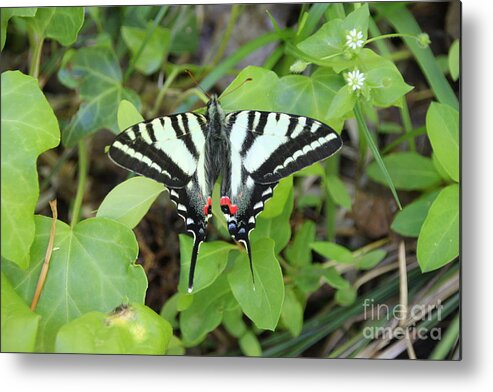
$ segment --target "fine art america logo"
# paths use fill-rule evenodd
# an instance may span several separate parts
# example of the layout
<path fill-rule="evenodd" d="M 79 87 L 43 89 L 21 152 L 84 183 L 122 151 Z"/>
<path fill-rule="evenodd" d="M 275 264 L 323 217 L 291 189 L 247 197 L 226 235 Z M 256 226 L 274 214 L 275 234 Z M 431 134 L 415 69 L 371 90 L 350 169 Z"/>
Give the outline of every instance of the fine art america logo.
<path fill-rule="evenodd" d="M 427 327 L 424 321 L 441 320 L 443 307 L 440 300 L 435 304 L 428 305 L 416 304 L 408 307 L 398 304 L 394 306 L 390 306 L 386 304 L 376 304 L 373 299 L 366 298 L 364 302 L 364 320 L 374 320 L 376 325 L 366 326 L 363 330 L 364 337 L 368 339 L 403 339 L 408 337 L 414 340 L 424 340 L 428 339 L 437 340 L 441 340 L 441 328 L 437 327 Z"/>

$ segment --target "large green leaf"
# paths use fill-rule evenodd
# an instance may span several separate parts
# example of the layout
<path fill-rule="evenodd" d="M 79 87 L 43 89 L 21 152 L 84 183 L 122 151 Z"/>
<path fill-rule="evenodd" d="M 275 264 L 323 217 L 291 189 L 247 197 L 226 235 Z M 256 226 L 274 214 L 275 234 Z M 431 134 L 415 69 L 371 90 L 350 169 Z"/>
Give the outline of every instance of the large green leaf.
<path fill-rule="evenodd" d="M 236 110 L 253 110 L 274 111 L 273 103 L 277 86 L 279 80 L 276 74 L 272 71 L 260 67 L 252 66 L 248 66 L 241 71 L 220 97 L 221 105 L 226 112 Z M 240 87 L 239 86 L 250 78 L 249 82 Z"/>
<path fill-rule="evenodd" d="M 87 313 L 62 326 L 56 336 L 55 351 L 61 353 L 121 354 L 133 354 L 162 355 L 166 353 L 172 334 L 171 325 L 147 306 L 136 303 L 128 305 L 120 306 L 109 314 L 95 311 Z"/>
<path fill-rule="evenodd" d="M 0 50 L 3 50 L 5 44 L 7 32 L 7 27 L 9 19 L 15 16 L 22 17 L 34 17 L 37 11 L 37 8 L 32 8 L 24 7 L 22 8 L 2 8 L 0 12 L 1 16 L 0 25 Z"/>
<path fill-rule="evenodd" d="M 14 290 L 11 284 L 2 272 L 1 277 L 1 352 L 32 352 L 35 348 L 35 343 L 39 325 L 40 316 L 33 312 Z"/>
<path fill-rule="evenodd" d="M 453 184 L 441 190 L 431 206 L 419 234 L 417 245 L 417 258 L 422 271 L 426 272 L 434 270 L 441 267 L 456 258 L 459 253 L 459 220 L 460 216 L 459 211 L 459 185 Z"/>
<path fill-rule="evenodd" d="M 323 122 L 327 122 L 329 109 L 334 98 L 338 91 L 344 86 L 344 82 L 340 76 L 327 69 L 320 68 L 309 77 L 300 75 L 290 75 L 282 77 L 279 81 L 276 92 L 275 110 L 300 115 L 311 117 Z M 330 120 L 327 124 L 339 131 L 343 128 L 341 119 L 345 113 L 341 113 L 338 120 Z"/>
<path fill-rule="evenodd" d="M 194 294 L 209 286 L 221 275 L 227 264 L 229 257 L 229 253 L 233 250 L 238 249 L 235 245 L 221 241 L 207 241 L 201 245 L 196 265 L 194 277 L 194 283 L 193 292 Z M 180 278 L 178 288 L 181 293 L 186 293 L 188 288 L 188 280 L 190 268 L 191 256 L 193 241 L 191 237 L 182 233 L 179 237 L 180 243 L 180 261 L 181 259 Z"/>
<path fill-rule="evenodd" d="M 116 133 L 119 131 L 117 113 L 120 102 L 124 99 L 131 101 L 134 105 L 139 106 L 139 99 L 133 91 L 123 88 L 122 83 L 122 76 L 117 57 L 111 48 L 105 45 L 87 47 L 74 51 L 69 51 L 64 58 L 62 67 L 59 72 L 59 79 L 70 88 L 78 87 L 82 102 L 78 111 L 68 126 L 63 132 L 63 143 L 67 146 L 73 146 L 82 138 L 102 128 L 107 128 Z"/>
<path fill-rule="evenodd" d="M 439 184 L 440 177 L 434 167 L 432 160 L 413 152 L 402 152 L 390 154 L 382 159 L 396 188 L 403 190 L 420 190 L 430 188 Z M 376 162 L 372 162 L 367 169 L 367 173 L 371 179 L 386 186 L 387 182 Z"/>
<path fill-rule="evenodd" d="M 180 315 L 180 329 L 182 333 L 183 342 L 187 346 L 192 346 L 196 345 L 204 339 L 206 335 L 217 327 L 221 323 L 223 316 L 223 312 L 227 309 L 227 305 L 232 296 L 226 277 L 222 274 L 213 284 L 201 291 L 193 294 L 193 301 L 190 307 L 183 311 Z"/>
<path fill-rule="evenodd" d="M 90 311 L 98 311 L 107 312 L 125 302 L 143 303 L 147 286 L 147 281 L 143 268 L 134 264 L 138 251 L 137 241 L 132 231 L 120 223 L 104 218 L 92 218 L 80 222 L 72 229 L 62 221 L 57 221 L 56 232 L 49 270 L 37 307 L 36 312 L 42 316 L 36 350 L 43 352 L 53 352 L 56 333 L 62 325 Z M 36 216 L 36 235 L 31 250 L 31 262 L 28 270 L 23 270 L 11 263 L 5 261 L 1 267 L 19 295 L 28 303 L 32 300 L 50 236 L 51 219 L 41 216 Z"/>
<path fill-rule="evenodd" d="M 266 238 L 252 243 L 252 251 L 253 265 L 255 280 L 255 287 L 253 284 L 247 255 L 243 251 L 234 261 L 234 265 L 228 276 L 228 280 L 234 296 L 240 305 L 243 311 L 255 324 L 258 328 L 272 330 L 276 328 L 279 319 L 284 297 L 284 288 L 282 272 L 274 252 L 274 242 L 270 239 Z"/>
<path fill-rule="evenodd" d="M 40 36 L 54 39 L 64 46 L 72 45 L 76 40 L 84 20 L 84 7 L 44 7 L 38 9 L 34 18 L 30 19 L 29 23 L 35 32 Z"/>
<path fill-rule="evenodd" d="M 448 105 L 432 102 L 428 110 L 426 118 L 426 123 L 427 133 L 433 148 L 436 158 L 446 172 L 455 182 L 459 182 L 459 112 Z"/>
<path fill-rule="evenodd" d="M 264 209 L 260 215 L 264 218 L 270 218 L 275 217 L 281 214 L 284 210 L 286 206 L 289 202 L 291 196 L 293 192 L 293 178 L 294 177 L 290 176 L 279 181 L 278 185 L 274 187 L 273 193 L 273 197 L 266 202 Z"/>
<path fill-rule="evenodd" d="M 137 27 L 122 26 L 121 33 L 124 41 L 132 55 L 132 61 L 135 61 L 137 55 L 139 55 L 135 64 L 135 68 L 146 75 L 150 75 L 158 70 L 166 57 L 169 50 L 171 39 L 171 34 L 168 28 L 156 26 L 153 32 L 149 34 L 150 30 L 154 27 L 151 21 L 145 29 Z M 140 52 L 141 46 L 145 42 L 144 48 Z M 149 37 L 147 38 L 148 33 Z"/>
<path fill-rule="evenodd" d="M 35 227 L 34 220 L 34 212 L 39 193 L 38 177 L 36 167 L 37 157 L 43 152 L 58 145 L 60 140 L 60 134 L 57 120 L 48 102 L 39 87 L 37 80 L 18 71 L 5 71 L 1 77 L 1 91 L 2 107 L 1 126 L 2 130 L 1 145 L 1 229 L 2 256 L 25 268 L 29 265 L 29 250 L 34 238 Z"/>
<path fill-rule="evenodd" d="M 435 191 L 427 194 L 409 204 L 396 214 L 391 226 L 391 229 L 403 236 L 418 237 L 420 231 L 423 223 L 427 215 L 431 205 L 437 196 L 439 191 Z"/>
<path fill-rule="evenodd" d="M 156 199 L 165 189 L 162 184 L 148 178 L 138 176 L 127 180 L 114 188 L 110 191 L 101 204 L 97 212 L 97 217 L 104 217 L 113 219 L 125 225 L 130 228 L 134 228 L 146 214 L 153 203 Z"/>

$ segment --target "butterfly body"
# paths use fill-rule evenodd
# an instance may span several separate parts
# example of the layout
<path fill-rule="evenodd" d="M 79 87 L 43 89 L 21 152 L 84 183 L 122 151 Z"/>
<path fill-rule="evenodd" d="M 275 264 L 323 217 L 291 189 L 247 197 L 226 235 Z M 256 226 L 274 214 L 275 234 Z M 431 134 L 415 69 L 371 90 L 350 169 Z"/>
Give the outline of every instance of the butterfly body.
<path fill-rule="evenodd" d="M 163 183 L 169 189 L 171 198 L 177 204 L 177 212 L 185 221 L 186 229 L 194 238 L 189 278 L 189 292 L 192 291 L 195 266 L 201 243 L 205 240 L 207 223 L 212 214 L 212 193 L 215 183 L 221 178 L 220 208 L 226 218 L 229 232 L 234 240 L 243 244 L 247 251 L 253 278 L 253 269 L 249 239 L 250 232 L 254 229 L 257 215 L 262 211 L 265 203 L 273 195 L 273 191 L 279 180 L 315 162 L 326 158 L 336 152 L 343 145 L 340 137 L 328 126 L 312 118 L 281 113 L 246 110 L 225 114 L 216 96 L 212 96 L 207 105 L 206 114 L 184 113 L 162 117 L 136 124 L 118 135 L 109 150 L 109 157 L 120 166 Z"/>

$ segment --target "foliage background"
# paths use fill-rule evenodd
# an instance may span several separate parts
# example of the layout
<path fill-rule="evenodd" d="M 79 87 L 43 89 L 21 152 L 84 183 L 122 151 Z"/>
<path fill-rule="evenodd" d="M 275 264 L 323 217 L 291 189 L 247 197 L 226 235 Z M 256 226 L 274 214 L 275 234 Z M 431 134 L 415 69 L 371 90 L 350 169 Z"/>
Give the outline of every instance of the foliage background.
<path fill-rule="evenodd" d="M 336 117 L 327 116 L 322 118 L 338 128 L 346 118 L 345 132 L 348 148 L 338 164 L 329 163 L 324 167 L 316 166 L 295 181 L 294 196 L 289 196 L 293 185 L 287 184 L 284 192 L 275 192 L 278 198 L 285 194 L 283 203 L 271 202 L 271 206 L 289 206 L 289 211 L 265 211 L 266 227 L 274 225 L 277 218 L 288 225 L 283 238 L 274 238 L 273 247 L 277 246 L 276 252 L 283 267 L 286 286 L 285 295 L 280 297 L 281 324 L 277 333 L 264 332 L 262 326 L 272 329 L 277 326 L 276 317 L 265 326 L 261 323 L 272 314 L 272 310 L 260 315 L 253 315 L 247 304 L 224 306 L 225 298 L 215 307 L 228 310 L 208 324 L 200 319 L 199 330 L 190 330 L 194 323 L 186 316 L 197 317 L 198 312 L 193 307 L 201 308 L 199 295 L 192 300 L 185 296 L 175 294 L 179 268 L 179 250 L 175 232 L 180 232 L 181 224 L 172 208 L 166 206 L 163 219 L 163 207 L 169 204 L 164 197 L 160 197 L 158 203 L 154 203 L 149 214 L 139 223 L 135 230 L 140 250 L 139 262 L 144 268 L 149 284 L 145 303 L 151 308 L 140 308 L 138 304 L 133 304 L 133 311 L 140 317 L 144 317 L 139 311 L 148 312 L 153 321 L 145 324 L 144 329 L 152 330 L 151 325 L 167 325 L 157 329 L 163 340 L 163 347 L 169 348 L 169 326 L 164 320 L 155 317 L 151 309 L 161 313 L 175 328 L 182 340 L 174 338 L 175 348 L 167 353 L 183 353 L 186 345 L 189 354 L 234 354 L 286 356 L 298 355 L 319 356 L 353 356 L 368 357 L 410 355 L 400 341 L 374 342 L 362 339 L 361 332 L 365 322 L 361 317 L 361 305 L 357 299 L 369 298 L 369 292 L 389 304 L 397 305 L 402 301 L 402 285 L 393 287 L 388 293 L 389 282 L 397 282 L 399 274 L 394 273 L 399 268 L 397 246 L 403 243 L 394 233 L 407 235 L 405 262 L 408 266 L 410 296 L 415 299 L 433 301 L 437 297 L 449 301 L 449 313 L 446 320 L 432 320 L 433 325 L 452 326 L 448 342 L 441 345 L 424 344 L 420 357 L 457 357 L 459 353 L 457 343 L 458 331 L 458 264 L 449 262 L 455 259 L 458 248 L 458 241 L 452 229 L 451 239 L 457 242 L 457 251 L 449 246 L 444 247 L 452 253 L 439 249 L 436 255 L 447 256 L 438 263 L 435 255 L 419 257 L 420 252 L 419 239 L 416 251 L 414 238 L 419 234 L 431 203 L 442 189 L 459 195 L 453 183 L 458 181 L 458 175 L 449 171 L 458 168 L 458 160 L 446 163 L 438 158 L 430 160 L 430 139 L 435 155 L 440 155 L 433 142 L 432 129 L 456 129 L 458 138 L 458 119 L 449 127 L 440 126 L 444 119 L 454 118 L 455 114 L 446 111 L 454 110 L 456 102 L 445 85 L 446 83 L 457 89 L 454 75 L 449 76 L 448 82 L 443 76 L 453 72 L 454 56 L 449 54 L 457 23 L 455 18 L 455 23 L 442 20 L 443 24 L 419 23 L 421 27 L 430 32 L 434 56 L 426 55 L 409 39 L 404 46 L 399 39 L 393 39 L 386 48 L 377 44 L 377 51 L 399 65 L 406 81 L 416 89 L 408 95 L 409 104 L 397 109 L 376 112 L 371 106 L 362 106 L 364 116 L 372 131 L 377 131 L 379 147 L 393 184 L 399 191 L 400 198 L 410 204 L 424 193 L 424 200 L 419 199 L 407 213 L 412 219 L 406 219 L 406 210 L 396 216 L 396 208 L 391 195 L 385 190 L 390 181 L 378 169 L 377 164 L 371 163 L 372 157 L 364 140 L 371 146 L 371 139 L 365 139 L 366 131 L 361 122 L 354 123 L 351 104 L 355 105 L 350 94 L 340 94 L 345 105 L 337 107 Z M 254 72 L 254 83 L 274 83 L 277 76 L 264 70 L 273 68 L 278 76 L 285 77 L 276 104 L 283 108 L 294 105 L 284 110 L 317 117 L 323 114 L 310 112 L 313 108 L 289 99 L 296 92 L 302 92 L 305 85 L 314 87 L 314 94 L 307 97 L 317 98 L 317 85 L 327 86 L 328 80 L 333 80 L 342 91 L 343 82 L 341 71 L 358 63 L 358 56 L 348 59 L 345 64 L 324 64 L 308 78 L 295 80 L 296 76 L 288 76 L 290 66 L 300 54 L 293 47 L 293 37 L 284 37 L 284 45 L 278 46 L 283 50 L 278 50 L 266 45 L 270 40 L 275 41 L 282 37 L 267 33 L 265 41 L 248 37 L 237 45 L 238 51 L 234 52 L 234 34 L 241 34 L 250 30 L 242 28 L 241 21 L 248 23 L 254 20 L 264 21 L 260 31 L 272 21 L 260 6 L 247 6 L 243 8 L 224 9 L 222 25 L 219 12 L 208 11 L 215 17 L 207 19 L 208 7 L 204 7 L 202 22 L 200 8 L 189 11 L 174 11 L 177 16 L 168 23 L 162 18 L 162 27 L 155 28 L 161 35 L 159 40 L 150 38 L 142 45 L 146 32 L 150 31 L 159 19 L 162 9 L 149 10 L 147 16 L 143 10 L 119 9 L 89 9 L 80 13 L 67 16 L 67 12 L 43 10 L 43 14 L 17 15 L 9 26 L 13 39 L 8 41 L 3 53 L 2 69 L 17 69 L 36 77 L 50 105 L 54 109 L 62 132 L 62 145 L 41 155 L 37 168 L 40 175 L 40 196 L 37 202 L 37 188 L 32 193 L 31 205 L 36 204 L 36 212 L 49 217 L 50 211 L 46 203 L 56 194 L 60 221 L 71 222 L 70 230 L 61 223 L 57 229 L 57 240 L 64 242 L 60 236 L 67 232 L 68 241 L 79 240 L 85 231 L 93 236 L 86 246 L 80 241 L 80 252 L 54 254 L 52 262 L 59 256 L 67 261 L 67 272 L 70 261 L 84 258 L 83 253 L 93 253 L 92 261 L 87 261 L 87 267 L 75 272 L 74 291 L 69 291 L 76 299 L 77 311 L 69 319 L 58 318 L 43 311 L 43 297 L 47 308 L 53 309 L 53 299 L 46 296 L 49 292 L 69 294 L 67 290 L 50 287 L 47 282 L 36 314 L 23 309 L 20 315 L 21 320 L 29 319 L 32 330 L 24 332 L 32 337 L 32 344 L 22 350 L 51 351 L 51 343 L 44 342 L 54 340 L 57 333 L 60 343 L 54 348 L 58 351 L 87 351 L 91 344 L 91 336 L 82 348 L 70 346 L 71 339 L 63 339 L 64 335 L 77 336 L 78 330 L 69 321 L 75 318 L 84 325 L 85 320 L 75 317 L 94 310 L 108 312 L 122 302 L 143 302 L 142 294 L 145 290 L 146 281 L 133 295 L 131 286 L 138 286 L 137 281 L 145 278 L 140 267 L 132 266 L 137 250 L 137 244 L 130 238 L 128 228 L 134 228 L 153 200 L 147 200 L 144 208 L 135 209 L 136 201 L 121 201 L 117 196 L 132 194 L 125 191 L 114 193 L 116 200 L 129 210 L 133 216 L 117 217 L 118 224 L 102 217 L 109 216 L 115 220 L 115 215 L 105 215 L 103 199 L 113 187 L 125 178 L 125 174 L 109 165 L 102 151 L 111 140 L 111 133 L 97 130 L 101 128 L 117 131 L 137 118 L 137 112 L 130 113 L 134 106 L 143 111 L 146 118 L 156 114 L 188 109 L 192 101 L 182 100 L 193 92 L 193 85 L 182 74 L 184 64 L 198 75 L 204 88 L 226 89 L 229 80 L 237 76 L 238 82 Z M 26 280 L 26 266 L 28 277 L 36 276 L 43 258 L 49 231 L 49 219 L 40 217 L 31 219 L 23 208 L 16 217 L 21 224 L 14 226 L 36 234 L 34 243 L 26 242 L 26 235 L 17 235 L 18 243 L 12 238 L 2 238 L 2 270 L 15 285 L 11 289 L 8 280 L 2 287 L 9 291 L 1 296 L 13 299 L 8 305 L 2 302 L 2 309 L 18 310 L 30 302 L 37 279 Z M 56 146 L 56 131 L 51 142 L 45 136 L 40 147 L 34 145 L 24 148 L 26 168 L 22 167 L 22 174 L 16 176 L 5 159 L 12 157 L 17 165 L 20 161 L 18 156 L 4 152 L 4 146 L 13 145 L 2 130 L 2 227 L 7 224 L 3 219 L 14 209 L 15 193 L 8 200 L 8 190 L 15 191 L 15 184 L 29 172 L 31 177 L 25 181 L 34 186 L 32 165 L 39 153 Z M 25 105 L 25 90 L 17 91 L 25 81 L 28 85 L 28 94 L 41 106 L 45 104 L 32 79 L 27 79 L 21 75 L 5 73 L 2 77 L 2 102 L 17 102 L 9 107 L 18 108 Z M 214 258 L 224 268 L 234 268 L 227 276 L 232 290 L 244 288 L 247 271 L 241 271 L 240 267 L 245 264 L 236 248 L 232 254 L 238 254 L 236 262 L 229 259 L 229 247 L 224 244 L 211 243 L 210 249 L 216 248 L 224 254 L 224 259 Z M 344 7 L 327 7 L 321 12 L 320 6 L 306 9 L 309 21 L 313 22 L 312 31 L 316 46 L 317 30 L 323 23 L 351 13 L 351 4 Z M 395 21 L 395 17 L 406 12 L 401 4 L 383 9 L 372 8 L 378 28 L 399 31 L 401 21 Z M 107 286 L 115 280 L 114 271 L 129 264 L 141 278 L 127 276 L 128 280 L 136 285 L 125 283 L 114 299 L 105 291 Z M 138 334 L 127 324 L 118 332 L 97 329 L 94 333 L 107 333 L 118 342 L 125 342 L 124 352 L 136 352 L 132 342 Z M 302 31 L 296 23 L 296 15 L 303 15 L 303 11 L 295 8 L 288 11 L 279 8 L 280 16 L 272 12 L 275 19 L 280 23 L 287 23 L 293 31 Z M 38 112 L 25 110 L 23 114 L 26 120 L 33 122 L 32 126 L 55 131 L 58 126 L 52 124 L 53 118 L 48 115 L 45 124 Z M 248 89 L 241 89 L 239 93 L 228 97 L 230 108 L 252 107 L 252 97 L 248 95 Z M 197 34 L 195 48 L 190 40 L 180 46 L 180 39 L 173 35 L 173 31 L 194 31 L 194 25 L 197 31 L 213 31 L 208 34 Z M 422 6 L 416 5 L 411 7 L 411 21 L 415 18 L 427 22 L 426 16 L 434 14 L 433 4 Z M 68 18 L 73 22 L 74 30 L 81 26 L 81 32 L 73 36 L 56 28 L 56 18 Z M 231 299 L 231 291 L 218 273 L 210 278 L 214 283 L 213 294 L 221 293 L 221 286 L 225 289 L 226 297 Z M 85 308 L 78 303 L 88 290 L 103 290 L 101 296 Z M 444 204 L 449 210 L 438 209 L 439 221 L 450 215 L 450 205 L 454 214 L 458 209 L 458 198 Z M 93 245 L 97 239 L 104 239 L 110 232 L 115 249 L 111 250 L 106 245 L 98 249 Z M 434 232 L 442 232 L 443 227 L 433 222 L 427 226 L 432 234 L 422 236 L 425 240 L 432 237 Z M 223 26 L 230 27 L 232 18 L 236 22 L 227 40 L 220 36 Z M 145 50 L 155 44 L 155 50 L 149 53 L 165 53 L 169 50 L 168 60 L 147 54 Z M 186 260 L 187 241 L 185 237 L 180 238 L 181 257 Z M 254 49 L 265 54 L 259 59 L 245 57 L 249 51 Z M 119 253 L 118 244 L 131 244 L 126 257 Z M 114 260 L 116 265 L 109 265 L 106 273 L 98 260 Z M 453 15 L 454 6 L 445 4 L 443 15 Z M 17 101 L 6 95 L 10 81 L 14 97 L 17 92 Z M 263 65 L 262 69 L 243 68 L 242 61 L 245 66 L 251 64 Z M 339 79 L 335 78 L 336 74 L 328 73 L 327 68 L 339 69 Z M 410 176 L 409 169 L 420 168 L 420 175 Z M 439 146 L 449 139 L 442 134 L 438 134 Z M 307 252 L 306 244 L 311 242 L 316 253 Z M 10 118 L 2 105 L 2 120 Z M 209 303 L 211 298 L 204 288 L 203 298 Z M 345 248 L 334 247 L 331 242 L 335 239 Z M 441 157 L 454 157 L 447 148 Z M 261 260 L 276 260 L 274 254 L 269 257 L 257 257 Z M 301 37 L 297 47 L 310 52 L 309 47 L 301 45 Z M 121 320 L 127 321 L 124 311 L 117 314 Z M 207 57 L 212 55 L 211 47 L 218 48 L 213 59 Z M 180 312 L 180 324 L 175 324 L 174 317 Z M 20 341 L 26 341 L 25 336 L 16 331 Z M 433 97 L 441 103 L 429 106 Z M 265 105 L 273 105 L 267 100 L 254 105 Z M 428 270 L 436 270 L 432 275 L 420 273 Z M 143 184 L 135 185 L 129 189 L 142 189 Z M 13 110 L 11 118 L 19 116 L 18 110 Z M 105 322 L 114 315 L 107 316 L 99 315 Z M 95 326 L 98 321 L 90 320 L 88 325 Z M 113 344 L 107 352 L 117 352 Z M 189 27 L 186 22 L 190 19 L 196 20 Z M 387 106 L 396 102 L 392 101 L 377 106 Z M 193 338 L 187 334 L 187 329 L 195 334 Z M 205 259 L 200 265 L 211 266 Z M 194 69 L 191 64 L 205 64 Z M 432 127 L 432 122 L 439 122 L 439 127 Z M 377 97 L 373 96 L 372 104 L 377 104 Z M 78 220 L 93 217 L 98 208 L 97 218 Z M 419 266 L 414 262 L 417 251 Z M 449 35 L 443 35 L 444 24 Z M 238 75 L 233 69 L 244 70 Z M 9 181 L 8 173 L 13 173 L 13 178 Z M 151 194 L 156 196 L 160 191 L 156 190 Z M 430 252 L 437 248 L 431 244 Z M 2 29 L 7 19 L 2 19 Z M 29 219 L 34 222 L 29 229 Z M 104 250 L 109 251 L 109 255 L 105 257 Z M 294 199 L 295 211 L 291 212 Z M 104 227 L 98 231 L 98 223 Z M 52 267 L 49 277 L 54 276 Z M 133 60 L 139 52 L 138 61 Z M 50 17 L 53 23 L 46 24 Z M 372 150 L 373 156 L 380 156 Z M 256 233 L 263 233 L 260 227 Z M 292 22 L 285 14 L 291 15 Z M 381 97 L 389 97 L 388 92 Z M 35 140 L 31 136 L 29 144 Z M 306 72 L 314 71 L 315 66 Z M 438 71 L 440 76 L 432 75 Z M 260 242 L 257 247 L 264 248 Z M 336 209 L 333 202 L 340 206 Z M 12 265 L 13 260 L 19 267 Z M 30 66 L 26 67 L 30 57 Z M 391 222 L 393 230 L 389 232 Z M 14 350 L 21 350 L 17 345 Z M 71 308 L 65 305 L 64 310 Z M 274 290 L 273 295 L 280 290 Z"/>

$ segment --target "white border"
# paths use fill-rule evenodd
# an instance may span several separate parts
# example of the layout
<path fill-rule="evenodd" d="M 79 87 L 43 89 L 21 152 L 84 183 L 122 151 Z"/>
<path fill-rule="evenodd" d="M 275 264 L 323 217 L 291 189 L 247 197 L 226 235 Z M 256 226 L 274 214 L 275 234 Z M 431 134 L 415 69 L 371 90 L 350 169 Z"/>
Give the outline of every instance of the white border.
<path fill-rule="evenodd" d="M 103 356 L 34 355 L 0 354 L 0 379 L 4 387 L 10 386 L 16 390 L 89 391 L 190 391 L 255 391 L 259 390 L 306 391 L 362 391 L 366 392 L 388 390 L 411 391 L 436 391 L 440 390 L 465 391 L 485 390 L 493 384 L 491 366 L 493 359 L 492 335 L 493 263 L 491 247 L 493 241 L 491 188 L 493 163 L 492 78 L 493 23 L 490 2 L 477 0 L 463 0 L 463 124 L 462 133 L 463 170 L 462 174 L 463 244 L 463 362 L 454 362 L 341 360 L 206 358 L 170 358 Z M 43 5 L 86 5 L 103 3 L 88 0 L 71 2 L 47 1 Z M 2 6 L 38 5 L 31 1 L 2 0 Z M 104 1 L 104 4 L 132 4 L 136 1 Z M 145 4 L 160 4 L 155 1 L 146 1 Z"/>

